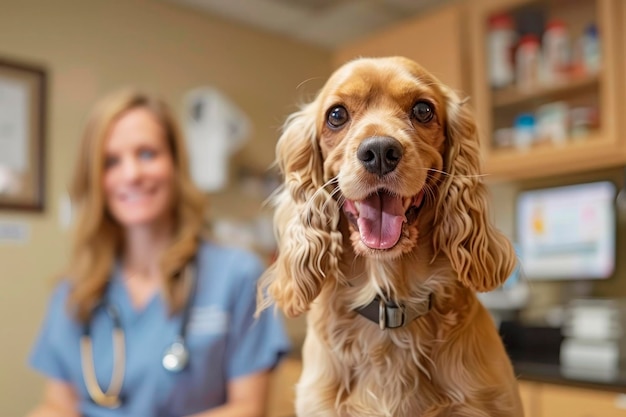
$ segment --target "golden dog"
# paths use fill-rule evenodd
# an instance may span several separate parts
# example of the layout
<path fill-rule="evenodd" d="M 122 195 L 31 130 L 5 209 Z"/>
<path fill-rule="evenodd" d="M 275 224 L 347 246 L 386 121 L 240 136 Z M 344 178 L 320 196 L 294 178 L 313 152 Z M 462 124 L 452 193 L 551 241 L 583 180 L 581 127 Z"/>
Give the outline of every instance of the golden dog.
<path fill-rule="evenodd" d="M 289 117 L 277 145 L 277 161 L 285 182 L 275 197 L 275 224 L 280 256 L 260 280 L 260 310 L 274 302 L 290 317 L 308 311 L 308 328 L 303 350 L 303 371 L 295 393 L 298 417 L 424 417 L 428 416 L 483 417 L 518 417 L 523 415 L 516 379 L 492 319 L 474 293 L 494 289 L 508 277 L 517 262 L 510 242 L 489 222 L 487 190 L 482 182 L 477 128 L 466 103 L 414 61 L 401 57 L 357 59 L 336 70 L 314 100 Z"/>

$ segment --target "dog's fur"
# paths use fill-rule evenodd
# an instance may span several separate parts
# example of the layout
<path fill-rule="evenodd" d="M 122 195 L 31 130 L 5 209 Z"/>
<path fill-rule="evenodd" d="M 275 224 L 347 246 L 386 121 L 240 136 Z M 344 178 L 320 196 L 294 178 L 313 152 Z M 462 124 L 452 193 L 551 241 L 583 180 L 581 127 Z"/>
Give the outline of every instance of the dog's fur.
<path fill-rule="evenodd" d="M 481 176 L 478 131 L 466 104 L 458 95 L 413 61 L 401 57 L 357 59 L 344 65 L 331 76 L 316 99 L 289 117 L 277 145 L 277 162 L 284 176 L 284 185 L 276 197 L 275 227 L 279 246 L 279 257 L 263 276 L 259 292 L 262 309 L 274 301 L 289 317 L 308 312 L 308 329 L 303 351 L 303 372 L 297 387 L 296 409 L 299 417 L 424 417 L 429 416 L 522 417 L 522 409 L 512 368 L 492 320 L 474 293 L 497 288 L 514 269 L 515 256 L 509 241 L 494 228 L 488 216 L 488 195 Z M 384 330 L 355 311 L 378 296 L 408 308 L 427 299 L 433 293 L 431 311 L 400 328 Z M 405 216 L 395 210 L 396 226 L 383 225 L 391 237 L 363 231 L 359 211 L 378 193 L 389 201 L 399 196 Z M 364 140 L 376 136 L 396 139 L 402 155 L 391 154 L 397 165 L 390 173 L 368 171 L 356 153 Z M 428 121 L 428 105 L 433 117 Z M 384 211 L 391 210 L 383 200 Z"/>

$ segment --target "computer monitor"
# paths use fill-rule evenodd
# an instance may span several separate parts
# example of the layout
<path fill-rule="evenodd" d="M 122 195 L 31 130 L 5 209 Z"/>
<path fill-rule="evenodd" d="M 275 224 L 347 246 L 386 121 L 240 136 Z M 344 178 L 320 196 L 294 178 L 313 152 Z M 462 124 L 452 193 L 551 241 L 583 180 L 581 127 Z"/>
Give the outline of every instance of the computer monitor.
<path fill-rule="evenodd" d="M 616 221 L 615 198 L 616 189 L 613 183 L 606 181 L 558 187 L 530 190 L 519 193 L 517 200 L 516 230 L 522 273 L 528 280 L 585 280 L 610 278 L 615 268 L 616 244 Z"/>

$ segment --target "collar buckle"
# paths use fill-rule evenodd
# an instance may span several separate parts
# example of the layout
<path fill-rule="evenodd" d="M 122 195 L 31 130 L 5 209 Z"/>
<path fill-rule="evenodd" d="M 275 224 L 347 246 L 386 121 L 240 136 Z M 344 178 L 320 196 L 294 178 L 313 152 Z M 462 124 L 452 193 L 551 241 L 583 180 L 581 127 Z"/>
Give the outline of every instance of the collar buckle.
<path fill-rule="evenodd" d="M 425 315 L 431 310 L 433 294 L 431 293 L 428 298 L 413 306 L 408 307 L 402 304 L 397 304 L 393 302 L 386 302 L 383 297 L 377 296 L 368 304 L 358 308 L 355 311 L 364 317 L 373 322 L 378 324 L 381 330 L 403 327 L 414 320 Z"/>
<path fill-rule="evenodd" d="M 387 305 L 382 298 L 379 301 L 379 326 L 381 330 L 385 330 L 387 328 L 394 328 L 401 327 L 404 325 L 406 318 L 403 306 L 390 305 L 392 306 Z"/>

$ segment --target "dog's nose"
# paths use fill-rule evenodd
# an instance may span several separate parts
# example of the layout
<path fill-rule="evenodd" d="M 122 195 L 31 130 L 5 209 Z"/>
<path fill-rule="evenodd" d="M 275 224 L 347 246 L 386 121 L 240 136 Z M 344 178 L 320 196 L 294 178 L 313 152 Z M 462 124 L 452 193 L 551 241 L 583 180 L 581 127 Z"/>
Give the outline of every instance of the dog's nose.
<path fill-rule="evenodd" d="M 357 150 L 357 157 L 361 163 L 368 172 L 382 176 L 394 170 L 400 161 L 403 155 L 403 150 L 400 142 L 393 138 L 387 137 L 374 136 L 366 139 L 361 143 Z"/>

